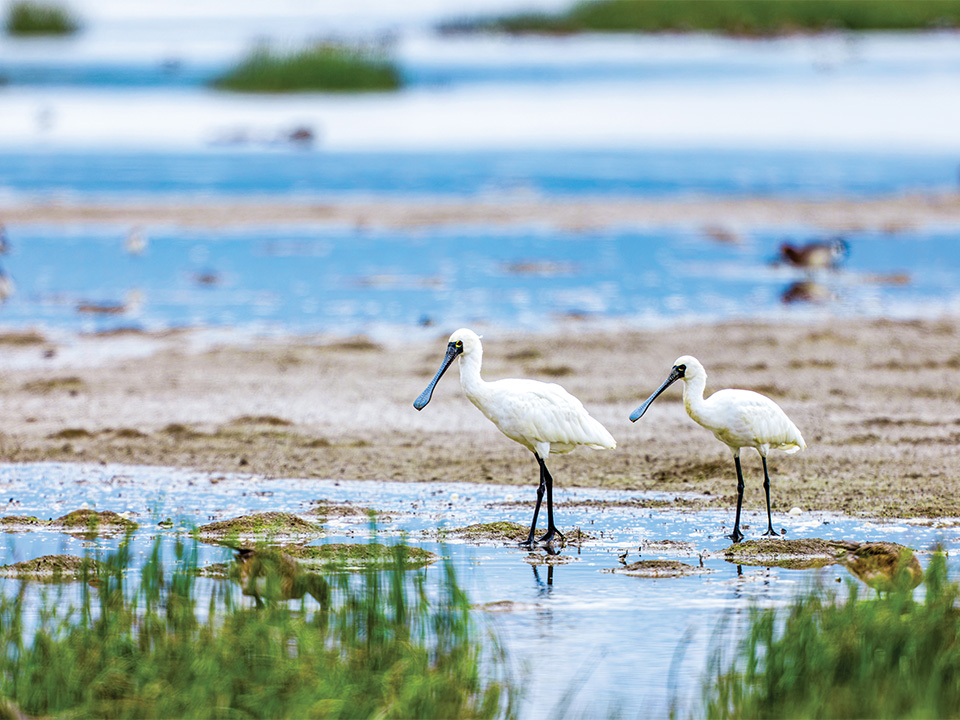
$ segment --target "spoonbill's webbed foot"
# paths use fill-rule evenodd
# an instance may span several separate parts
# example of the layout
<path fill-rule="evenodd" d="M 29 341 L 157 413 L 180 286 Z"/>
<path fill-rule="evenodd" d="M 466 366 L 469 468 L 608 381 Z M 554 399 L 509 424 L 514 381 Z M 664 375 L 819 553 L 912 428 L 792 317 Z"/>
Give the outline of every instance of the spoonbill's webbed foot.
<path fill-rule="evenodd" d="M 535 541 L 534 538 L 534 534 L 532 530 L 530 534 L 524 541 L 519 543 L 519 547 L 522 548 L 531 549 L 533 546 Z"/>
<path fill-rule="evenodd" d="M 548 531 L 543 536 L 539 538 L 537 542 L 540 544 L 548 544 L 553 540 L 555 536 L 558 536 L 562 541 L 566 540 L 565 536 L 555 527 L 552 526 L 548 528 Z"/>
<path fill-rule="evenodd" d="M 735 544 L 740 542 L 743 540 L 744 536 L 740 531 L 738 527 L 728 536 Z"/>
<path fill-rule="evenodd" d="M 764 536 L 772 536 L 779 537 L 781 533 L 779 533 L 775 530 L 771 527 L 768 527 L 768 530 L 763 533 Z"/>

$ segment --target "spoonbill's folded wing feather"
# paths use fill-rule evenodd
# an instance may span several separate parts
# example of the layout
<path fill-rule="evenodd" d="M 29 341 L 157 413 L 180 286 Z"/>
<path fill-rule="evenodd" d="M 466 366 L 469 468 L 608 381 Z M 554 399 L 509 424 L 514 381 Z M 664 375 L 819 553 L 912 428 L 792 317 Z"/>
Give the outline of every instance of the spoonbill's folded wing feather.
<path fill-rule="evenodd" d="M 523 444 L 546 442 L 556 446 L 553 451 L 568 451 L 579 445 L 605 449 L 616 448 L 616 441 L 603 425 L 589 414 L 580 401 L 557 384 L 528 380 L 502 380 L 488 383 L 490 409 L 497 409 L 488 416 L 507 436 Z"/>
<path fill-rule="evenodd" d="M 718 438 L 725 442 L 730 439 L 742 442 L 743 446 L 764 444 L 788 453 L 793 453 L 806 448 L 805 443 L 799 430 L 780 407 L 770 398 L 752 391 L 731 389 L 718 391 L 709 397 L 706 402 L 711 408 L 711 416 L 721 419 L 713 429 Z"/>

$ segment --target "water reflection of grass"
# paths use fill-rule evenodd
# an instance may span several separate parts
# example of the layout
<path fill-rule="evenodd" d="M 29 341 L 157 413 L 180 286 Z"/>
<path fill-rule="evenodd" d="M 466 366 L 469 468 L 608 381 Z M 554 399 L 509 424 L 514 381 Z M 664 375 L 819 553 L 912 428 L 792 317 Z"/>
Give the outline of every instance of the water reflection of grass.
<path fill-rule="evenodd" d="M 127 577 L 135 562 L 126 542 L 101 565 L 96 590 L 82 582 L 80 607 L 67 609 L 62 596 L 44 595 L 38 614 L 24 583 L 17 595 L 0 597 L 0 640 L 5 651 L 0 657 L 0 712 L 79 717 L 412 717 L 479 718 L 513 714 L 511 685 L 490 679 L 490 672 L 503 663 L 484 664 L 485 651 L 470 617 L 470 607 L 449 565 L 431 588 L 423 572 L 405 572 L 401 549 L 391 570 L 354 575 L 334 572 L 320 577 L 329 591 L 320 595 L 325 603 L 285 602 L 282 577 L 264 576 L 257 608 L 238 602 L 232 586 L 221 581 L 208 598 L 197 591 L 197 548 L 177 544 L 176 562 L 166 565 L 158 544 L 143 567 L 139 587 L 127 588 Z"/>
<path fill-rule="evenodd" d="M 944 556 L 935 555 L 926 576 L 926 598 L 917 603 L 908 589 L 866 601 L 860 598 L 854 585 L 847 600 L 838 603 L 831 593 L 823 589 L 799 598 L 786 613 L 773 609 L 754 610 L 749 627 L 735 659 L 726 665 L 717 657 L 706 695 L 705 709 L 707 717 L 846 717 L 960 717 L 960 588 L 947 581 Z"/>
<path fill-rule="evenodd" d="M 43 35 L 71 35 L 79 29 L 79 24 L 66 9 L 58 5 L 34 2 L 27 0 L 12 3 L 9 8 L 5 26 L 8 34 L 18 36 Z"/>
<path fill-rule="evenodd" d="M 397 90 L 401 85 L 401 77 L 396 67 L 379 51 L 329 44 L 323 44 L 289 54 L 278 53 L 265 48 L 257 48 L 235 68 L 214 81 L 214 87 L 232 91 L 274 93 L 312 91 L 352 92 Z"/>
<path fill-rule="evenodd" d="M 444 27 L 448 30 L 490 30 L 517 33 L 629 32 L 702 31 L 752 35 L 779 34 L 802 31 L 919 29 L 960 25 L 960 2 L 956 0 L 830 0 L 593 0 L 578 3 L 567 12 L 558 14 L 524 13 L 488 20 L 452 22 Z"/>

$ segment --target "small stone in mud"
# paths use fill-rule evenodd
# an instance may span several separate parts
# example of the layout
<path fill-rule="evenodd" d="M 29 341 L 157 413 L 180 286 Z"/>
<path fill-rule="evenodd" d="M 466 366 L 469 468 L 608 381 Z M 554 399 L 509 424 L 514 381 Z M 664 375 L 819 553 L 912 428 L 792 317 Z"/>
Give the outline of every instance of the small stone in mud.
<path fill-rule="evenodd" d="M 46 555 L 41 557 L 8 565 L 0 566 L 0 577 L 38 580 L 42 581 L 73 580 L 83 577 L 83 573 L 87 572 L 89 576 L 96 576 L 97 564 L 91 559 L 68 555 Z"/>
<path fill-rule="evenodd" d="M 89 509 L 80 509 L 71 512 L 50 522 L 50 526 L 60 528 L 68 532 L 76 532 L 94 534 L 113 534 L 129 532 L 138 529 L 138 524 L 112 511 L 97 511 Z"/>
<path fill-rule="evenodd" d="M 475 524 L 462 528 L 448 531 L 448 536 L 474 540 L 492 540 L 518 543 L 526 540 L 530 528 L 508 521 L 498 521 L 498 522 Z"/>
<path fill-rule="evenodd" d="M 699 567 L 671 560 L 646 560 L 636 562 L 622 567 L 602 570 L 603 572 L 629 575 L 637 577 L 663 578 L 668 577 L 682 577 L 716 572 L 715 569 Z"/>
<path fill-rule="evenodd" d="M 227 520 L 213 522 L 199 527 L 198 531 L 201 536 L 223 538 L 231 535 L 264 537 L 289 536 L 293 535 L 318 537 L 324 533 L 321 526 L 306 521 L 291 513 L 279 512 L 266 512 L 243 516 Z"/>
<path fill-rule="evenodd" d="M 437 560 L 437 555 L 420 547 L 401 544 L 388 546 L 380 543 L 328 543 L 319 545 L 283 546 L 282 551 L 304 564 L 319 564 L 329 567 L 338 567 L 342 566 L 346 569 L 378 567 L 389 567 L 394 564 L 399 554 L 405 569 L 413 569 L 423 567 Z"/>

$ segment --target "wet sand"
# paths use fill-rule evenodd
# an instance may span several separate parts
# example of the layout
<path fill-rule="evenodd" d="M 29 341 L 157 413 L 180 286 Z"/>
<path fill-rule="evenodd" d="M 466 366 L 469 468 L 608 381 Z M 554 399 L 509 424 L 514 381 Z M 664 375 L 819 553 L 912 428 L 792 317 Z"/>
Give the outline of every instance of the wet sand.
<path fill-rule="evenodd" d="M 335 203 L 287 202 L 273 198 L 246 199 L 242 202 L 206 199 L 102 204 L 64 200 L 45 202 L 30 201 L 0 205 L 0 221 L 10 224 L 63 224 L 86 223 L 156 224 L 203 227 L 227 227 L 264 224 L 339 224 L 362 227 L 404 228 L 454 224 L 540 224 L 571 231 L 613 226 L 640 227 L 671 225 L 699 225 L 713 231 L 721 239 L 735 240 L 735 230 L 745 226 L 809 225 L 835 231 L 874 230 L 894 232 L 930 224 L 960 226 L 960 193 L 902 195 L 875 199 L 836 199 L 734 198 L 692 197 L 680 199 L 522 199 L 425 201 L 421 199 L 348 201 Z"/>
<path fill-rule="evenodd" d="M 775 399 L 802 430 L 809 450 L 795 455 L 770 454 L 773 510 L 833 510 L 887 517 L 960 517 L 960 319 L 927 321 L 827 321 L 811 325 L 727 324 L 653 331 L 601 332 L 586 322 L 571 322 L 562 333 L 538 337 L 485 331 L 484 378 L 527 377 L 560 382 L 608 427 L 620 444 L 615 451 L 582 450 L 549 459 L 558 487 L 557 502 L 564 502 L 563 488 L 573 485 L 703 494 L 703 499 L 677 504 L 685 509 L 734 506 L 736 481 L 730 451 L 684 415 L 679 387 L 667 391 L 640 422 L 631 425 L 626 416 L 665 378 L 675 357 L 688 352 L 701 358 L 709 374 L 707 392 L 726 387 L 753 388 Z M 364 339 L 297 338 L 206 348 L 190 341 L 200 330 L 155 336 L 86 338 L 83 342 L 101 350 L 98 363 L 57 365 L 69 350 L 30 336 L 0 336 L 0 350 L 10 362 L 2 377 L 0 456 L 5 461 L 113 462 L 176 466 L 277 477 L 496 482 L 523 485 L 516 499 L 533 501 L 538 466 L 529 452 L 502 436 L 462 395 L 455 368 L 441 381 L 430 405 L 419 413 L 411 406 L 442 360 L 447 332 L 428 343 L 382 346 Z M 758 455 L 744 450 L 747 510 L 763 508 L 762 473 Z M 142 341 L 154 345 L 150 356 L 111 358 L 110 343 Z"/>

